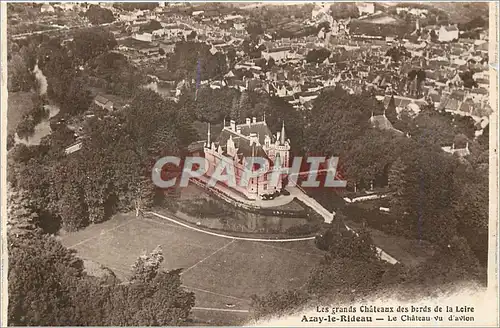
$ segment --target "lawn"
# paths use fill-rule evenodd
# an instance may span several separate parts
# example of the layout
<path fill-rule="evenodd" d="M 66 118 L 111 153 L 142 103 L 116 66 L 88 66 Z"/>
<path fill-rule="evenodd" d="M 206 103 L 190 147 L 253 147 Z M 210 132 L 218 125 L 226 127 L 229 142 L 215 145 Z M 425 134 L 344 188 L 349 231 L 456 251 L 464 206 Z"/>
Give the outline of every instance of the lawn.
<path fill-rule="evenodd" d="M 366 228 L 370 233 L 373 240 L 374 244 L 383 249 L 387 253 L 405 265 L 410 266 L 415 266 L 425 261 L 433 255 L 435 249 L 429 242 L 410 239 L 401 236 L 391 235 L 375 229 L 368 227 Z M 353 229 L 360 229 L 362 225 L 360 223 L 349 220 L 346 220 L 346 224 Z"/>
<path fill-rule="evenodd" d="M 24 114 L 28 112 L 32 109 L 33 105 L 32 100 L 33 92 L 10 92 L 8 95 L 7 121 L 7 134 L 14 133 Z"/>
<path fill-rule="evenodd" d="M 120 214 L 110 220 L 75 233 L 66 233 L 61 235 L 61 241 L 65 246 L 76 249 L 81 258 L 92 260 L 113 270 L 120 279 L 126 280 L 132 264 L 142 253 L 148 253 L 160 244 L 165 258 L 163 268 L 168 270 L 183 268 L 182 279 L 184 286 L 196 293 L 196 307 L 205 308 L 228 309 L 227 304 L 233 304 L 232 310 L 249 310 L 251 294 L 262 294 L 272 290 L 278 290 L 288 288 L 299 288 L 304 285 L 312 267 L 322 258 L 322 253 L 314 246 L 313 241 L 284 243 L 238 241 L 205 234 L 182 227 L 158 218 L 137 219 L 131 214 Z M 247 313 L 215 311 L 197 308 L 194 312 L 195 319 L 216 324 L 238 324 L 247 318 Z"/>

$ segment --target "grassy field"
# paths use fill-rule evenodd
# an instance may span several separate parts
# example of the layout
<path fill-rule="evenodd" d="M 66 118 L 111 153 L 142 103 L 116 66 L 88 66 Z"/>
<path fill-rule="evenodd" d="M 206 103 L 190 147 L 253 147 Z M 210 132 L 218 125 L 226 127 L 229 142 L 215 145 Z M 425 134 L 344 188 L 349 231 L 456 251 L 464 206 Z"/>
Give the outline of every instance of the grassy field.
<path fill-rule="evenodd" d="M 370 233 L 374 243 L 379 247 L 405 265 L 410 266 L 415 266 L 430 258 L 434 253 L 434 248 L 429 242 L 408 239 L 400 236 L 391 235 L 369 227 L 367 229 Z M 347 225 L 354 229 L 360 229 L 362 225 L 358 222 L 355 222 L 350 220 L 346 220 Z"/>
<path fill-rule="evenodd" d="M 184 286 L 196 293 L 196 307 L 228 310 L 227 304 L 234 304 L 233 310 L 249 310 L 251 294 L 262 294 L 269 291 L 290 288 L 299 288 L 304 285 L 312 267 L 322 258 L 322 253 L 315 248 L 312 241 L 287 243 L 252 242 L 232 240 L 209 235 L 186 228 L 155 218 L 136 219 L 132 214 L 119 214 L 111 220 L 75 233 L 63 234 L 60 239 L 65 246 L 76 249 L 80 258 L 92 260 L 109 268 L 122 280 L 127 279 L 131 266 L 139 255 L 152 251 L 156 246 L 161 245 L 165 259 L 163 268 L 168 270 L 183 268 L 182 279 Z M 217 310 L 197 309 L 193 314 L 195 319 L 214 324 L 241 324 L 247 317 L 248 313 L 226 312 Z"/>
<path fill-rule="evenodd" d="M 15 132 L 17 126 L 20 122 L 24 114 L 30 111 L 33 107 L 32 98 L 33 93 L 29 92 L 12 92 L 8 94 L 7 122 L 7 130 L 8 134 Z"/>

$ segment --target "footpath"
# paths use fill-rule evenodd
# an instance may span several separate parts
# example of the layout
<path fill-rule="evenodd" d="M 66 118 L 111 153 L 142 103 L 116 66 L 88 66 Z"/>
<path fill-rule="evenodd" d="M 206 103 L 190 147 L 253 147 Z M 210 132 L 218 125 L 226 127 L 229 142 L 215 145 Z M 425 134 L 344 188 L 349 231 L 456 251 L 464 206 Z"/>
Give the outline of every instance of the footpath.
<path fill-rule="evenodd" d="M 290 193 L 292 195 L 300 200 L 304 203 L 309 206 L 313 209 L 324 218 L 326 223 L 331 223 L 336 213 L 334 212 L 330 212 L 314 199 L 306 194 L 304 190 L 297 186 L 288 188 L 287 189 Z M 380 248 L 376 247 L 377 250 L 382 260 L 392 264 L 395 264 L 399 262 Z M 345 225 L 347 229 L 356 232 L 348 226 Z"/>

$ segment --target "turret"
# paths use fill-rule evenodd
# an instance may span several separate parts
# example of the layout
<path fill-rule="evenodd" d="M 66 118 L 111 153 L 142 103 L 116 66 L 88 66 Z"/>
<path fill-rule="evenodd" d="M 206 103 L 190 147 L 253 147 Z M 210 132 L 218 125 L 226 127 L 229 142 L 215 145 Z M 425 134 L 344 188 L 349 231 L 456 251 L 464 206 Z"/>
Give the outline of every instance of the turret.
<path fill-rule="evenodd" d="M 282 145 L 284 145 L 286 140 L 285 135 L 285 129 L 284 122 L 283 120 L 281 132 L 280 136 L 281 140 L 280 140 Z"/>
<path fill-rule="evenodd" d="M 210 147 L 211 143 L 211 132 L 210 123 L 208 123 L 207 139 L 207 147 Z"/>

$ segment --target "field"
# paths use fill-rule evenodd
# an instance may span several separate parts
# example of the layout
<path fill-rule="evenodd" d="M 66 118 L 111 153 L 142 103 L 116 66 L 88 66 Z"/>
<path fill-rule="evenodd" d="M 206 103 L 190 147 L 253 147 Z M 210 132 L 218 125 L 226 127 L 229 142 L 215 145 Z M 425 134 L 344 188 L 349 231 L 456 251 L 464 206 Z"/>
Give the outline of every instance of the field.
<path fill-rule="evenodd" d="M 32 99 L 33 94 L 30 92 L 12 92 L 8 94 L 7 131 L 8 134 L 15 132 L 17 126 L 20 122 L 24 114 L 28 112 L 32 109 L 33 104 Z"/>
<path fill-rule="evenodd" d="M 122 281 L 127 279 L 131 266 L 139 255 L 152 251 L 156 246 L 161 245 L 165 259 L 163 268 L 167 270 L 183 268 L 182 280 L 185 287 L 196 293 L 196 308 L 193 312 L 194 318 L 207 323 L 228 325 L 243 323 L 248 316 L 251 295 L 255 294 L 259 295 L 272 290 L 303 287 L 311 269 L 322 257 L 321 252 L 315 248 L 312 241 L 279 243 L 263 242 L 252 242 L 222 238 L 191 230 L 157 218 L 136 219 L 132 214 L 119 214 L 111 220 L 75 233 L 63 234 L 60 239 L 65 246 L 76 249 L 81 258 L 91 260 L 110 268 Z"/>

